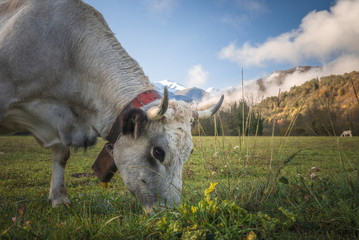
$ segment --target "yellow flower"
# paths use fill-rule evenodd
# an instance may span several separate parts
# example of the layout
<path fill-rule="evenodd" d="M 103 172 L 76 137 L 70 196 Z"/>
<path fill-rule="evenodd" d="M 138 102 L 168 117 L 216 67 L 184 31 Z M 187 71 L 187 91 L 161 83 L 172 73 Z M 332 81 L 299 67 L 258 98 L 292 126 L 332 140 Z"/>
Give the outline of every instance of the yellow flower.
<path fill-rule="evenodd" d="M 194 224 L 191 229 L 194 230 L 196 230 L 198 227 L 198 225 L 196 224 Z"/>
<path fill-rule="evenodd" d="M 213 192 L 215 188 L 218 183 L 210 183 L 210 187 L 207 189 L 205 189 L 205 195 L 206 197 L 209 196 L 209 193 Z"/>
<path fill-rule="evenodd" d="M 163 227 L 167 225 L 167 222 L 166 217 L 163 217 L 158 223 L 158 227 Z"/>
<path fill-rule="evenodd" d="M 209 194 L 214 191 L 215 188 L 218 183 L 210 183 L 210 187 L 207 189 L 205 189 L 205 193 L 206 201 L 208 204 L 211 204 L 210 198 Z"/>
<path fill-rule="evenodd" d="M 197 211 L 197 207 L 191 206 L 191 209 L 192 213 L 196 213 Z"/>
<path fill-rule="evenodd" d="M 180 207 L 184 214 L 185 213 L 186 215 L 187 211 L 186 207 L 187 209 L 186 205 L 181 205 L 181 207 Z"/>
<path fill-rule="evenodd" d="M 252 231 L 247 235 L 247 240 L 256 240 L 257 238 L 256 234 Z"/>

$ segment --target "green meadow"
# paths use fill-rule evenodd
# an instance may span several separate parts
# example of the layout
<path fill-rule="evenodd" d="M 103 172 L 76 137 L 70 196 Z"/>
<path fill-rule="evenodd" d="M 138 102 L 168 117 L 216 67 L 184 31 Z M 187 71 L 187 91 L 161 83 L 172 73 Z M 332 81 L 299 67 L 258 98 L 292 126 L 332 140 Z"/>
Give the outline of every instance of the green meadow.
<path fill-rule="evenodd" d="M 313 137 L 194 137 L 194 151 L 183 168 L 183 179 L 182 203 L 173 209 L 158 210 L 153 216 L 146 214 L 139 203 L 125 188 L 120 175 L 116 174 L 107 188 L 103 188 L 97 178 L 92 174 L 91 167 L 104 143 L 101 139 L 94 148 L 73 150 L 66 169 L 66 183 L 71 206 L 52 208 L 47 198 L 51 179 L 51 152 L 40 147 L 33 137 L 0 137 L 0 239 L 359 239 L 359 138 Z"/>

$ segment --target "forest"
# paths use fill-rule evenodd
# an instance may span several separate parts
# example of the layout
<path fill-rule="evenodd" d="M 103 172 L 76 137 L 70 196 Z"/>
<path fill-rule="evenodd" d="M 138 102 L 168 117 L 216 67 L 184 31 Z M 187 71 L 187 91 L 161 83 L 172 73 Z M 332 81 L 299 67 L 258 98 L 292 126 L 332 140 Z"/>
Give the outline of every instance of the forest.
<path fill-rule="evenodd" d="M 280 92 L 277 96 L 269 97 L 254 105 L 250 105 L 248 100 L 244 99 L 222 109 L 215 117 L 201 121 L 198 127 L 193 130 L 193 135 L 205 135 L 209 136 L 218 135 L 233 136 L 244 135 L 272 136 L 339 136 L 344 130 L 352 130 L 353 135 L 359 136 L 359 71 L 355 71 L 342 75 L 332 75 L 314 79 L 306 82 L 300 86 L 292 86 L 289 91 Z"/>

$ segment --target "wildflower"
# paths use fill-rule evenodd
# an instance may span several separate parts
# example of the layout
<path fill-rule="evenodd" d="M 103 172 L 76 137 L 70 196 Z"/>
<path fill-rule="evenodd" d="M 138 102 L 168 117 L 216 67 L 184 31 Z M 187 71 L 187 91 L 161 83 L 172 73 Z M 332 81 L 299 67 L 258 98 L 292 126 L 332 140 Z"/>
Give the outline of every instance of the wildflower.
<path fill-rule="evenodd" d="M 209 193 L 213 192 L 215 188 L 218 183 L 210 183 L 210 187 L 207 189 L 205 189 L 205 196 L 208 196 L 209 194 Z"/>
<path fill-rule="evenodd" d="M 197 211 L 197 207 L 191 206 L 191 209 L 192 213 L 196 213 Z"/>
<path fill-rule="evenodd" d="M 197 224 L 194 224 L 191 229 L 192 230 L 197 230 L 198 226 Z"/>
<path fill-rule="evenodd" d="M 161 228 L 167 226 L 167 222 L 168 223 L 166 219 L 166 217 L 164 217 L 158 222 L 157 226 Z"/>
<path fill-rule="evenodd" d="M 204 209 L 205 205 L 206 204 L 202 201 L 201 200 L 198 204 L 198 205 L 200 209 Z"/>
<path fill-rule="evenodd" d="M 257 238 L 256 234 L 252 231 L 247 235 L 247 240 L 256 240 Z"/>
<path fill-rule="evenodd" d="M 181 205 L 181 207 L 180 207 L 184 214 L 185 213 L 186 215 L 187 211 L 186 207 L 187 209 L 186 205 Z"/>
<path fill-rule="evenodd" d="M 218 183 L 210 183 L 210 187 L 207 189 L 205 189 L 205 193 L 206 201 L 209 205 L 210 203 L 210 199 L 209 194 L 214 191 L 215 188 Z"/>
<path fill-rule="evenodd" d="M 217 211 L 220 209 L 218 209 L 217 205 L 217 201 L 213 202 L 215 201 L 210 201 L 209 206 L 210 204 L 210 212 L 213 213 L 219 212 Z"/>

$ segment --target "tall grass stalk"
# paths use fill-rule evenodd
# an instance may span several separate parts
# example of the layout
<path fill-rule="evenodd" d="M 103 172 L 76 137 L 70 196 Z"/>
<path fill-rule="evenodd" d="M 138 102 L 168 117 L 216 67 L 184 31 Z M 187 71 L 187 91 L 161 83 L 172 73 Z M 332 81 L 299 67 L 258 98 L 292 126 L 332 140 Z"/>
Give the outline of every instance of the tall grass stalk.
<path fill-rule="evenodd" d="M 214 121 L 214 142 L 215 152 L 217 152 L 217 128 L 216 113 L 213 117 Z"/>
<path fill-rule="evenodd" d="M 275 131 L 276 117 L 275 117 L 271 120 L 273 120 L 272 130 L 271 147 L 270 161 L 269 165 L 269 169 L 273 168 L 272 167 L 273 155 L 273 139 Z M 277 103 L 275 107 L 275 115 L 277 114 L 278 110 L 277 110 L 279 106 L 280 102 L 279 100 L 280 96 L 281 89 L 279 88 L 278 96 L 277 99 Z"/>

